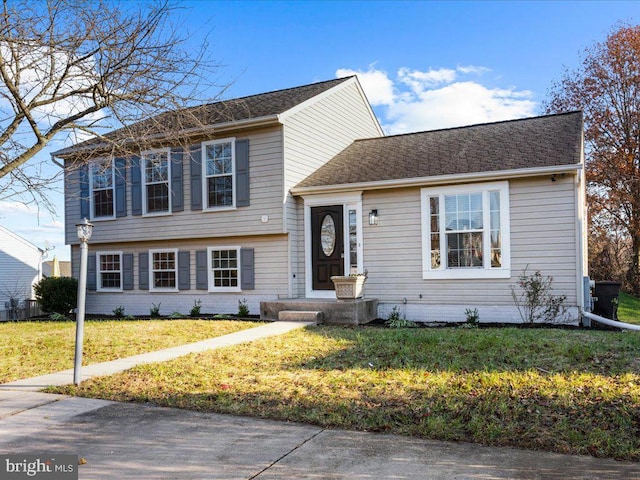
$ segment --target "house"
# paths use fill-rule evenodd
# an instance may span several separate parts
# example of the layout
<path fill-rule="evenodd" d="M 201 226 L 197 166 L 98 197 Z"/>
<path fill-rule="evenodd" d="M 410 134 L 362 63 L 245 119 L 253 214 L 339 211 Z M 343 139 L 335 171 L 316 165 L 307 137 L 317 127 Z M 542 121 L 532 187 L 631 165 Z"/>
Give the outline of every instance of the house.
<path fill-rule="evenodd" d="M 0 320 L 17 319 L 18 309 L 24 300 L 34 298 L 33 286 L 42 279 L 42 263 L 45 251 L 0 225 Z"/>
<path fill-rule="evenodd" d="M 555 292 L 566 295 L 575 317 L 581 307 L 583 278 L 586 274 L 582 118 L 579 112 L 451 129 L 385 137 L 356 77 L 349 77 L 197 107 L 198 123 L 183 127 L 180 140 L 163 137 L 158 125 L 117 130 L 111 135 L 128 143 L 127 153 L 113 153 L 111 146 L 96 139 L 54 153 L 65 162 L 66 243 L 71 245 L 73 274 L 78 275 L 79 246 L 74 225 L 87 216 L 95 226 L 90 243 L 87 312 L 108 314 L 119 305 L 129 314 L 147 314 L 153 305 L 161 305 L 161 313 L 186 312 L 199 300 L 204 312 L 234 313 L 244 300 L 252 313 L 259 313 L 261 302 L 336 298 L 330 276 L 367 271 L 366 297 L 378 300 L 376 315 L 384 318 L 396 305 L 407 318 L 418 321 L 464 321 L 465 308 L 478 308 L 481 321 L 518 321 L 510 289 L 526 265 L 554 278 Z M 134 151 L 139 131 L 157 143 Z"/>

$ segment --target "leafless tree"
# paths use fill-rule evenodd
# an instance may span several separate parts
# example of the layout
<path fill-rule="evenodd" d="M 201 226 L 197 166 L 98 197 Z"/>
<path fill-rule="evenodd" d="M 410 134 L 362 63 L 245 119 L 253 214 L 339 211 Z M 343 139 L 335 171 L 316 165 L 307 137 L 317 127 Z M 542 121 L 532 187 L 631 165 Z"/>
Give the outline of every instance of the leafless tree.
<path fill-rule="evenodd" d="M 103 149 L 115 149 L 131 143 L 132 136 L 149 137 L 161 129 L 167 135 L 195 124 L 192 106 L 211 100 L 209 92 L 215 90 L 219 94 L 225 89 L 215 83 L 219 65 L 212 61 L 206 41 L 194 49 L 188 42 L 190 34 L 184 26 L 176 24 L 180 16 L 179 7 L 165 0 L 154 0 L 149 4 L 112 0 L 4 0 L 0 17 L 0 199 L 18 198 L 25 202 L 38 202 L 50 208 L 47 198 L 48 188 L 64 172 L 45 167 L 49 159 L 38 161 L 39 155 L 54 140 L 58 146 L 90 139 L 89 146 Z M 173 115 L 169 123 L 162 112 L 181 111 L 182 115 Z M 117 127 L 131 126 L 114 135 L 105 133 Z M 86 159 L 96 153 L 87 148 Z"/>

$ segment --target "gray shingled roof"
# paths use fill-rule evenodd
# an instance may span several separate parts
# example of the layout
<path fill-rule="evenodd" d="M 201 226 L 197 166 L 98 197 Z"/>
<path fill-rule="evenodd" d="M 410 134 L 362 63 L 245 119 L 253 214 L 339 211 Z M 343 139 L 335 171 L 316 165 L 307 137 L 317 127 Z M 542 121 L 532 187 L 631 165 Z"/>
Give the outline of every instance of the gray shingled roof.
<path fill-rule="evenodd" d="M 582 112 L 568 113 L 440 130 L 368 139 L 357 140 L 322 167 L 298 184 L 295 188 L 327 186 L 450 175 L 579 164 L 581 159 Z"/>
<path fill-rule="evenodd" d="M 112 141 L 135 140 L 137 131 L 147 136 L 161 135 L 167 131 L 176 130 L 176 125 L 181 130 L 196 129 L 203 126 L 214 126 L 218 124 L 261 118 L 280 114 L 347 80 L 352 77 L 346 77 L 311 84 L 212 103 L 163 114 L 108 133 L 105 137 Z M 92 139 L 55 152 L 53 156 L 63 156 L 79 150 L 96 147 L 104 143 L 98 139 Z"/>

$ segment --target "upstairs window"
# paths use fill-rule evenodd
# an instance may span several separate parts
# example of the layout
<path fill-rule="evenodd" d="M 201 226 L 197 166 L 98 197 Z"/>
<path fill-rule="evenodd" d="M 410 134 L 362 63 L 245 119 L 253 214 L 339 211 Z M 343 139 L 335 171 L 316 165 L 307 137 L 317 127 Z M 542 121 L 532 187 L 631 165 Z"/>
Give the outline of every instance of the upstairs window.
<path fill-rule="evenodd" d="M 485 184 L 422 189 L 423 227 L 423 278 L 510 278 L 510 250 L 509 227 L 508 182 L 496 182 Z"/>
<path fill-rule="evenodd" d="M 170 184 L 170 172 L 169 149 L 144 152 L 142 160 L 143 200 L 144 214 L 156 214 L 169 213 L 171 210 L 170 197 L 171 199 Z"/>
<path fill-rule="evenodd" d="M 204 160 L 203 164 L 204 168 L 204 188 L 205 208 L 213 209 L 224 207 L 235 207 L 235 139 L 225 139 L 203 143 L 204 156 Z"/>
<path fill-rule="evenodd" d="M 95 219 L 98 218 L 114 218 L 114 203 L 115 199 L 114 190 L 115 181 L 113 163 L 108 160 L 99 160 L 101 161 L 92 162 L 89 169 L 90 175 L 90 180 L 89 184 L 91 189 L 90 195 L 91 211 L 91 217 Z"/>

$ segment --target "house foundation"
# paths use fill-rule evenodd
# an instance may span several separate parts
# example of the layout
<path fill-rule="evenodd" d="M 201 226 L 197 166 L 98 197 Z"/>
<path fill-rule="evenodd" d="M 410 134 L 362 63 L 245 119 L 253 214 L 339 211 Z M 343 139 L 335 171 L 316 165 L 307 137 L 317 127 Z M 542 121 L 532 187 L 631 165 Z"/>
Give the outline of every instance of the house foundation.
<path fill-rule="evenodd" d="M 284 299 L 273 301 L 265 301 L 260 303 L 260 320 L 276 321 L 285 317 L 289 320 L 294 319 L 297 312 L 306 318 L 313 312 L 320 313 L 316 316 L 323 324 L 342 325 L 355 325 L 366 324 L 377 318 L 378 299 L 361 298 L 354 300 L 314 299 Z"/>

